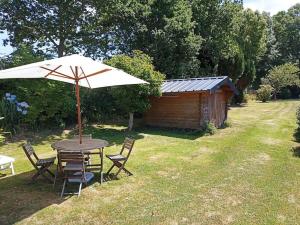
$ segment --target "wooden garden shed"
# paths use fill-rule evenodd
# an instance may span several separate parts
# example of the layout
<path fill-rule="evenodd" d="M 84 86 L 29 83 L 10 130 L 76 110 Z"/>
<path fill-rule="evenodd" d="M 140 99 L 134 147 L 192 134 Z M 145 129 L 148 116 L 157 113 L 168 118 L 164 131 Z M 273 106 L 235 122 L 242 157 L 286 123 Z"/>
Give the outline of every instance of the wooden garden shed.
<path fill-rule="evenodd" d="M 187 79 L 165 80 L 161 86 L 162 96 L 160 97 L 151 97 L 151 108 L 145 113 L 145 123 L 150 126 L 183 128 L 198 129 L 207 121 L 210 121 L 214 123 L 216 127 L 220 127 L 227 118 L 228 102 L 231 96 L 238 93 L 237 90 L 231 81 L 226 75 L 221 77 L 207 77 Z"/>

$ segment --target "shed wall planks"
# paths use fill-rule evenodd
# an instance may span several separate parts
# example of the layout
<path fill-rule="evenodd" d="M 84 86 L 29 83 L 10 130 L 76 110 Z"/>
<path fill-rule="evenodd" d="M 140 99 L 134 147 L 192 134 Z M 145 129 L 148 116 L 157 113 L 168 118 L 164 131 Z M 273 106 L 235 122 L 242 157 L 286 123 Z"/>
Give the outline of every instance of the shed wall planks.
<path fill-rule="evenodd" d="M 220 127 L 226 119 L 227 111 L 227 107 L 228 93 L 224 90 L 221 89 L 211 95 L 209 92 L 195 93 L 179 93 L 174 95 L 158 97 L 153 97 L 150 99 L 151 103 L 151 107 L 145 115 L 145 121 L 147 125 L 162 127 L 171 127 L 182 128 L 199 129 L 205 121 L 210 121 L 214 123 L 216 127 Z"/>

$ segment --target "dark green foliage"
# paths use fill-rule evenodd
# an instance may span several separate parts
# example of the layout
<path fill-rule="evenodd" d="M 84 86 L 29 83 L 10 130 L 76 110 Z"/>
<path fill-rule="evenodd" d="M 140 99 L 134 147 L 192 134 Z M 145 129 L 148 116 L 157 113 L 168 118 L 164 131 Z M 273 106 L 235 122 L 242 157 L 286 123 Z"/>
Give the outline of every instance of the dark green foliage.
<path fill-rule="evenodd" d="M 98 9 L 103 10 L 107 12 L 104 17 L 107 26 L 111 27 L 111 33 L 114 40 L 115 52 L 120 53 L 130 54 L 133 50 L 138 49 L 152 57 L 156 69 L 167 75 L 168 78 L 175 78 L 194 75 L 197 75 L 200 63 L 196 57 L 202 41 L 201 36 L 194 34 L 195 23 L 190 5 L 186 0 L 178 0 L 172 1 L 168 0 L 156 1 L 144 1 L 134 0 L 129 2 L 127 1 L 111 0 L 113 1 L 98 1 Z"/>
<path fill-rule="evenodd" d="M 0 127 L 6 131 L 10 131 L 11 132 L 16 133 L 17 130 L 19 130 L 20 123 L 22 119 L 22 114 L 17 111 L 17 108 L 15 104 L 13 103 L 11 103 L 3 98 L 3 99 L 0 100 L 0 116 L 4 118 L 1 118 L 0 121 Z"/>
<path fill-rule="evenodd" d="M 279 60 L 281 64 L 289 62 L 297 64 L 300 69 L 300 34 L 299 30 L 300 22 L 299 16 L 300 12 L 300 2 L 292 7 L 286 12 L 282 11 L 277 14 L 273 16 L 274 26 L 274 32 L 277 42 L 280 55 L 278 60 Z"/>
<path fill-rule="evenodd" d="M 80 52 L 84 50 L 88 52 L 91 51 L 90 44 L 96 46 L 99 50 L 99 44 L 106 45 L 104 32 L 96 14 L 93 2 L 89 0 L 77 1 L 45 0 L 41 1 L 21 0 L 2 0 L 0 3 L 0 28 L 8 31 L 9 39 L 5 41 L 5 44 L 9 43 L 13 46 L 17 46 L 24 43 L 33 47 L 37 51 L 41 51 L 59 56 L 76 52 Z"/>
<path fill-rule="evenodd" d="M 81 91 L 81 102 L 82 116 L 86 121 L 91 122 L 104 122 L 102 121 L 112 120 L 121 117 L 121 118 L 124 116 L 125 112 L 121 111 L 114 99 L 111 92 L 111 88 L 102 88 L 90 90 L 90 89 L 83 88 L 79 91 Z"/>
<path fill-rule="evenodd" d="M 279 92 L 278 97 L 278 98 L 283 99 L 290 99 L 292 97 L 292 93 L 291 93 L 290 89 L 286 88 L 284 88 Z"/>
<path fill-rule="evenodd" d="M 165 77 L 159 72 L 155 70 L 152 64 L 152 59 L 148 55 L 144 54 L 140 51 L 134 51 L 132 56 L 120 55 L 112 58 L 106 62 L 108 64 L 112 66 L 123 70 L 128 73 L 146 81 L 150 84 L 133 85 L 116 87 L 111 88 L 111 92 L 113 97 L 118 106 L 122 111 L 133 115 L 135 113 L 142 113 L 146 111 L 150 106 L 150 96 L 161 96 L 160 87 L 162 82 Z"/>
<path fill-rule="evenodd" d="M 296 141 L 300 142 L 300 106 L 299 106 L 296 111 L 296 119 L 297 127 L 294 133 L 294 137 L 296 140 Z"/>
<path fill-rule="evenodd" d="M 202 125 L 202 129 L 201 129 L 204 134 L 209 135 L 213 135 L 217 132 L 217 128 L 215 127 L 214 123 L 210 122 L 206 122 Z"/>

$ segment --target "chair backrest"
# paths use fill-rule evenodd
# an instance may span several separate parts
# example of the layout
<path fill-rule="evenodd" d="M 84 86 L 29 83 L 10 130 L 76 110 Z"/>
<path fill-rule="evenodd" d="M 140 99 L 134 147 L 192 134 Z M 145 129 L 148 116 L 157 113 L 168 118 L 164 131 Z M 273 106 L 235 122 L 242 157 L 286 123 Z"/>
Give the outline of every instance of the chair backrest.
<path fill-rule="evenodd" d="M 123 144 L 120 154 L 126 156 L 127 158 L 128 159 L 130 155 L 134 145 L 135 141 L 134 139 L 126 137 Z"/>
<path fill-rule="evenodd" d="M 92 138 L 92 134 L 88 134 L 86 135 L 82 135 L 82 140 L 91 140 Z M 74 139 L 79 139 L 79 135 L 75 135 L 71 138 Z"/>
<path fill-rule="evenodd" d="M 64 178 L 74 179 L 78 179 L 78 178 L 84 181 L 85 175 L 85 164 L 84 166 L 85 158 L 83 152 L 73 151 L 58 151 L 58 161 L 60 170 L 63 174 Z"/>
<path fill-rule="evenodd" d="M 33 145 L 31 145 L 28 143 L 24 144 L 23 143 L 22 147 L 27 157 L 35 168 L 36 166 L 37 168 L 36 163 L 38 159 L 39 161 L 39 159 L 34 150 L 32 146 Z"/>

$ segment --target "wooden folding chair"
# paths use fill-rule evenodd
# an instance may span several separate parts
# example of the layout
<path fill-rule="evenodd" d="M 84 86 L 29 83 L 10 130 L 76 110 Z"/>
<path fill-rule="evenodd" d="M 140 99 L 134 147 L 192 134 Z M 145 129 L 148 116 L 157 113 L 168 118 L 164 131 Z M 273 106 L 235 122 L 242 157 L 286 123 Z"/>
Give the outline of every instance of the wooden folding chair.
<path fill-rule="evenodd" d="M 105 156 L 113 162 L 113 164 L 107 172 L 108 175 L 115 166 L 118 168 L 119 168 L 116 174 L 115 173 L 116 178 L 118 175 L 122 170 L 130 176 L 130 175 L 134 175 L 132 173 L 125 168 L 125 164 L 126 164 L 132 151 L 135 140 L 130 138 L 125 138 L 122 148 L 119 154 L 111 155 L 107 155 Z"/>
<path fill-rule="evenodd" d="M 83 154 L 85 155 L 86 169 L 88 171 L 92 171 L 99 170 L 100 167 L 100 174 L 101 178 L 100 179 L 100 183 L 104 182 L 103 181 L 103 149 L 99 149 L 99 151 L 98 152 L 94 151 L 86 152 Z M 93 164 L 92 161 L 92 155 L 98 155 L 100 158 L 100 163 Z M 87 135 L 82 135 L 82 139 L 84 143 L 84 140 L 91 140 L 92 138 L 92 134 L 85 134 Z M 72 139 L 79 139 L 79 135 L 74 135 Z"/>
<path fill-rule="evenodd" d="M 82 183 L 86 184 L 92 180 L 94 176 L 94 174 L 90 172 L 86 172 L 85 169 L 85 157 L 83 153 L 81 152 L 61 151 L 60 150 L 58 154 L 59 156 L 59 162 L 58 162 L 60 169 L 62 172 L 64 181 L 61 193 L 61 197 L 63 197 L 65 193 L 65 190 L 67 183 L 79 183 L 79 188 L 78 193 L 73 193 L 78 195 L 79 198 L 81 191 L 82 187 Z"/>
<path fill-rule="evenodd" d="M 27 157 L 33 166 L 37 171 L 32 177 L 32 182 L 36 180 L 40 175 L 44 177 L 46 179 L 51 182 L 53 182 L 53 177 L 55 176 L 49 169 L 49 167 L 53 165 L 56 158 L 56 157 L 47 158 L 41 159 L 37 156 L 33 148 L 30 144 L 27 143 L 22 145 L 24 151 Z M 50 175 L 51 178 L 45 175 L 46 173 Z"/>

